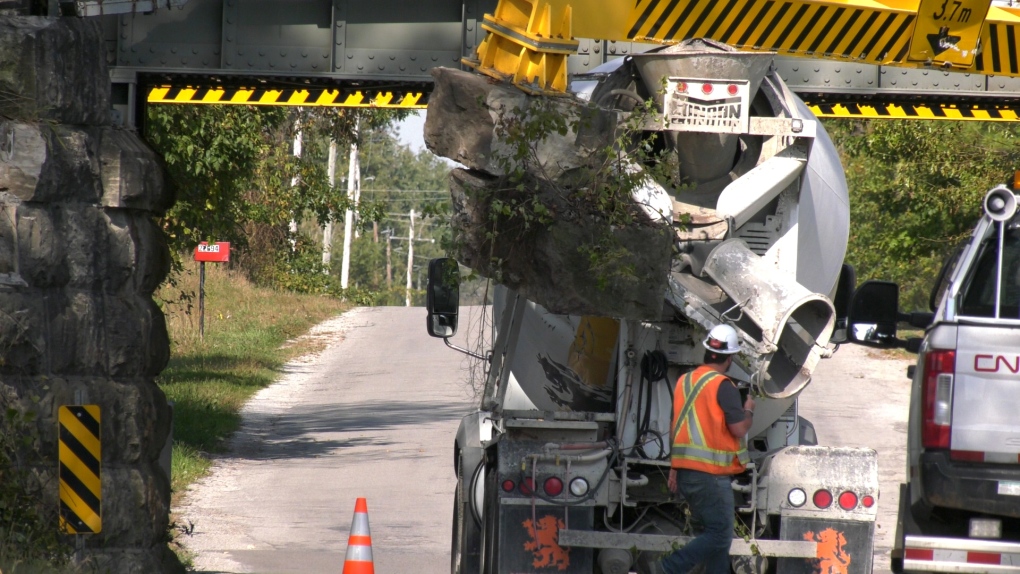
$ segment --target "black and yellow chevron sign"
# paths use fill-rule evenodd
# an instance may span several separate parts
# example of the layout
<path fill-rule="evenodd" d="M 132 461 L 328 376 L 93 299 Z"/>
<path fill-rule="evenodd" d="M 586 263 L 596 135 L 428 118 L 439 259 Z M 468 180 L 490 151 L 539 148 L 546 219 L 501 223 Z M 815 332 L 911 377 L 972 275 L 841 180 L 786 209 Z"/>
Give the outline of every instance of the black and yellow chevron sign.
<path fill-rule="evenodd" d="M 60 528 L 64 533 L 75 534 L 100 533 L 101 528 L 101 448 L 100 409 L 98 405 L 59 406 L 58 418 L 59 442 L 59 516 Z"/>
<path fill-rule="evenodd" d="M 316 88 L 300 89 L 288 88 L 282 89 L 222 88 L 218 87 L 208 88 L 161 86 L 149 89 L 146 101 L 151 104 L 217 104 L 283 106 L 300 106 L 422 109 L 427 106 L 427 94 L 419 91 L 377 90 L 349 90 Z"/>

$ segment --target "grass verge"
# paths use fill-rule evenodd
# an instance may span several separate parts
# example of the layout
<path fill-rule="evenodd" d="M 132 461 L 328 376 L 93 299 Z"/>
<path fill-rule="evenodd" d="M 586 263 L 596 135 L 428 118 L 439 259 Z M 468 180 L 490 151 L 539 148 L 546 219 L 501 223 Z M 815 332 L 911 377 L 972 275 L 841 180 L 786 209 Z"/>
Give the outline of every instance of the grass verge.
<path fill-rule="evenodd" d="M 227 438 L 240 426 L 239 410 L 255 393 L 276 380 L 281 366 L 294 357 L 316 350 L 314 341 L 285 345 L 318 323 L 345 310 L 349 306 L 333 298 L 282 292 L 255 287 L 239 275 L 216 265 L 206 265 L 204 339 L 199 337 L 198 265 L 193 263 L 179 279 L 177 289 L 165 287 L 156 296 L 161 300 L 171 341 L 171 360 L 157 381 L 170 401 L 174 402 L 174 440 L 172 462 L 172 485 L 175 503 L 188 486 L 207 472 L 211 463 L 209 454 L 223 452 Z M 191 302 L 178 300 L 181 289 L 196 293 Z"/>

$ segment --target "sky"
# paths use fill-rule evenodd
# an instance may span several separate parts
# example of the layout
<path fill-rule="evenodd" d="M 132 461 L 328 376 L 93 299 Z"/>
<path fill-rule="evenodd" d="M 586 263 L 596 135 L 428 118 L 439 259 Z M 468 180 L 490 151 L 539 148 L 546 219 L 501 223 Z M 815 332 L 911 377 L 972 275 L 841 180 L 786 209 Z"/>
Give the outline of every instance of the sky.
<path fill-rule="evenodd" d="M 425 119 L 425 110 L 419 110 L 409 116 L 409 117 L 398 124 L 399 130 L 399 138 L 400 142 L 410 147 L 412 151 L 417 153 L 425 148 L 423 137 L 423 131 Z"/>
<path fill-rule="evenodd" d="M 397 124 L 398 128 L 398 140 L 403 144 L 408 146 L 416 153 L 423 151 L 429 152 L 426 147 L 424 141 L 423 134 L 426 112 L 425 110 L 417 110 L 401 122 Z M 441 156 L 435 156 L 441 161 L 445 163 L 452 168 L 460 166 L 460 164 Z"/>

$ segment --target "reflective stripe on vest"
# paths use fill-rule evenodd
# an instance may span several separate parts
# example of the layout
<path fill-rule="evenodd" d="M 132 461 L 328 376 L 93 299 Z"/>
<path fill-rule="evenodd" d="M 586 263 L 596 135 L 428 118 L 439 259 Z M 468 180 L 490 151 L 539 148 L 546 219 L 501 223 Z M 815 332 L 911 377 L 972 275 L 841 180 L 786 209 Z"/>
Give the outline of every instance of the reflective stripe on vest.
<path fill-rule="evenodd" d="M 707 429 L 716 440 L 706 440 L 706 430 L 696 408 L 699 398 L 717 401 L 718 387 L 725 378 L 714 370 L 702 367 L 684 375 L 681 380 L 684 404 L 674 426 L 671 453 L 672 461 L 680 463 L 673 465 L 718 474 L 740 471 L 749 460 L 743 438 L 737 439 L 728 434 L 728 429 L 721 429 L 726 435 L 719 436 L 719 429 Z M 707 386 L 715 390 L 714 396 L 700 396 Z M 694 376 L 701 369 L 705 369 L 695 381 Z M 683 430 L 687 430 L 687 437 L 682 439 L 681 434 Z M 721 411 L 721 406 L 710 407 Z M 718 381 L 713 385 L 709 385 L 714 381 Z M 723 444 L 709 444 L 710 442 Z"/>

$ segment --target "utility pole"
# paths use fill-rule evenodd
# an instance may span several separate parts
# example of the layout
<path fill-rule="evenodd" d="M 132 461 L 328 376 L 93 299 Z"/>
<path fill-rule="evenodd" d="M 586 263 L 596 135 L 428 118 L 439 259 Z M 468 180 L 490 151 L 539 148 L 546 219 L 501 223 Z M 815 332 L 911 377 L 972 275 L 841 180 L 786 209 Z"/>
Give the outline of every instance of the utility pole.
<path fill-rule="evenodd" d="M 293 143 L 293 157 L 300 158 L 302 154 L 302 132 L 300 128 L 300 120 L 296 120 L 295 124 L 296 132 Z M 296 249 L 296 238 L 298 231 L 298 226 L 296 218 L 292 212 L 292 217 L 289 223 L 290 242 L 293 253 Z M 292 179 L 291 183 L 292 187 L 296 187 L 301 180 L 296 174 Z"/>
<path fill-rule="evenodd" d="M 348 208 L 345 213 L 345 222 L 344 241 L 341 276 L 341 287 L 345 289 L 349 286 L 350 256 L 354 217 L 353 209 L 360 185 L 360 169 L 358 153 L 358 139 L 360 124 L 360 118 L 356 124 L 350 152 L 348 182 L 347 195 L 349 202 Z"/>
<path fill-rule="evenodd" d="M 411 303 L 412 274 L 413 262 L 414 227 L 415 215 L 414 208 L 410 210 L 410 219 L 408 239 L 408 257 L 407 262 L 405 306 L 410 307 Z"/>
<path fill-rule="evenodd" d="M 324 269 L 324 273 L 328 275 L 330 271 L 333 229 L 333 224 L 332 213 L 328 213 L 328 220 L 323 229 L 323 246 L 322 261 Z M 328 163 L 328 179 L 331 192 L 335 187 L 336 155 L 337 153 L 337 146 L 336 141 L 331 139 L 329 148 Z"/>
<path fill-rule="evenodd" d="M 392 247 L 392 231 L 386 235 L 386 239 L 387 243 L 386 248 L 386 272 L 387 288 L 392 289 L 392 282 L 393 278 L 391 261 Z"/>

